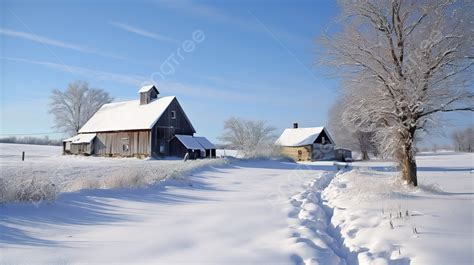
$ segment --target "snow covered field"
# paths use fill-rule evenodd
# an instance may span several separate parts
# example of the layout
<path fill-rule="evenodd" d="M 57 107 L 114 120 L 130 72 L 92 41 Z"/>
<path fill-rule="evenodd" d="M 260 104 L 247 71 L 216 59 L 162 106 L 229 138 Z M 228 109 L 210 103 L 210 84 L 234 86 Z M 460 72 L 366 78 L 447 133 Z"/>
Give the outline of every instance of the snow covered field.
<path fill-rule="evenodd" d="M 0 264 L 271 264 L 473 264 L 473 201 L 474 187 L 472 169 L 474 160 L 473 154 L 423 154 L 418 157 L 421 189 L 408 189 L 394 181 L 394 173 L 389 162 L 355 163 L 352 171 L 336 173 L 336 168 L 329 162 L 297 164 L 283 161 L 261 160 L 248 161 L 231 159 L 228 164 L 218 164 L 197 169 L 179 178 L 172 178 L 145 188 L 133 189 L 126 188 L 106 190 L 88 189 L 63 194 L 53 203 L 30 204 L 10 203 L 0 206 Z M 92 163 L 106 163 L 106 158 L 79 158 Z M 125 163 L 166 162 L 170 161 L 135 161 L 131 159 Z"/>
<path fill-rule="evenodd" d="M 164 160 L 152 160 L 132 158 L 115 158 L 78 156 L 70 155 L 66 156 L 62 155 L 62 148 L 57 146 L 47 146 L 12 144 L 0 144 L 0 190 L 2 194 L 0 202 L 18 199 L 21 192 L 30 194 L 29 189 L 40 190 L 38 196 L 48 195 L 48 193 L 77 191 L 81 189 L 106 188 L 141 187 L 156 182 L 168 177 L 176 177 L 197 168 L 209 165 L 222 164 L 223 160 L 200 160 L 184 162 L 180 159 Z M 21 161 L 22 151 L 25 151 L 25 161 Z"/>
<path fill-rule="evenodd" d="M 142 189 L 92 190 L 62 194 L 54 204 L 41 204 L 38 208 L 30 204 L 7 204 L 2 207 L 0 245 L 3 264 L 75 264 L 82 263 L 105 264 L 126 264 L 130 263 L 167 264 L 293 264 L 312 257 L 316 250 L 296 234 L 299 227 L 304 227 L 304 221 L 298 217 L 299 208 L 289 202 L 289 198 L 302 190 L 308 181 L 317 177 L 330 167 L 301 167 L 295 164 L 275 161 L 235 161 L 231 164 L 203 169 L 184 179 L 166 181 L 158 185 Z M 328 249 L 328 256 L 338 257 Z"/>

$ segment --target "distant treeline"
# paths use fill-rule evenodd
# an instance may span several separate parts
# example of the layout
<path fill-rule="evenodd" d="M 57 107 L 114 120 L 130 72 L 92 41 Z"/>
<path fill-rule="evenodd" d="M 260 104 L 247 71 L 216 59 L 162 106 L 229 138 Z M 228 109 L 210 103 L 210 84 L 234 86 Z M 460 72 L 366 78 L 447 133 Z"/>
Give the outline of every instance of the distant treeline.
<path fill-rule="evenodd" d="M 27 136 L 28 137 L 16 137 L 12 136 L 10 137 L 6 137 L 0 138 L 0 143 L 8 143 L 23 144 L 44 145 L 48 145 L 61 146 L 63 141 L 59 140 L 49 139 L 49 137 L 41 137 L 43 138 Z"/>

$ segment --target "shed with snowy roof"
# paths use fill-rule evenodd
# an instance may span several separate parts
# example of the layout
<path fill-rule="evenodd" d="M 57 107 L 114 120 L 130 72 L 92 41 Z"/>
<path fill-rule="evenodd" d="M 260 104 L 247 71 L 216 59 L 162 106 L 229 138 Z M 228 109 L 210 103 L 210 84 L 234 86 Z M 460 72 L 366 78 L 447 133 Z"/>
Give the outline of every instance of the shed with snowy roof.
<path fill-rule="evenodd" d="M 170 141 L 177 135 L 183 135 L 192 137 L 196 132 L 189 119 L 175 96 L 159 97 L 159 90 L 153 85 L 141 87 L 139 91 L 139 100 L 135 100 L 111 103 L 103 105 L 81 128 L 78 135 L 65 140 L 63 146 L 65 153 L 71 153 L 76 154 L 81 153 L 71 149 L 67 151 L 66 147 L 74 145 L 74 139 L 88 139 L 93 136 L 89 143 L 90 147 L 90 154 L 102 156 L 116 156 L 161 157 L 173 155 L 183 157 L 186 153 L 181 153 L 171 149 Z"/>
<path fill-rule="evenodd" d="M 321 127 L 299 128 L 297 123 L 294 123 L 293 128 L 285 129 L 281 136 L 277 140 L 275 144 L 281 147 L 281 154 L 296 161 L 306 161 L 327 160 L 331 160 L 335 158 L 334 152 L 335 142 L 325 127 Z"/>
<path fill-rule="evenodd" d="M 63 140 L 63 154 L 76 154 L 91 155 L 93 152 L 93 140 L 95 139 L 96 135 L 95 133 L 91 133 L 89 134 L 80 134 Z"/>
<path fill-rule="evenodd" d="M 216 158 L 216 148 L 207 138 L 203 137 L 196 137 L 188 135 L 176 135 L 170 142 L 170 148 L 173 152 L 169 155 L 175 156 L 179 156 L 184 153 L 188 153 L 190 158 L 194 159 L 197 158 Z"/>

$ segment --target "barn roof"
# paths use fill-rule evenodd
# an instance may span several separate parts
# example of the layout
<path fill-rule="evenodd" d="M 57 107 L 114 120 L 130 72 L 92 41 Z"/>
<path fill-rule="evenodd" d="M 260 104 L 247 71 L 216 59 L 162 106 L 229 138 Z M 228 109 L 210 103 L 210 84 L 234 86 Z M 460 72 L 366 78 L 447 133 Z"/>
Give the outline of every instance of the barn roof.
<path fill-rule="evenodd" d="M 175 135 L 176 138 L 188 149 L 205 151 L 205 149 L 196 139 L 196 138 L 190 135 Z"/>
<path fill-rule="evenodd" d="M 206 149 L 216 149 L 216 146 L 207 139 L 208 138 L 202 137 L 194 137 L 194 138 L 200 145 Z"/>
<path fill-rule="evenodd" d="M 324 127 L 313 127 L 309 128 L 299 128 L 285 129 L 281 136 L 280 136 L 275 143 L 276 145 L 293 147 L 309 145 L 313 144 L 321 133 L 324 131 L 332 143 L 334 143 L 332 138 Z"/>
<path fill-rule="evenodd" d="M 139 93 L 147 92 L 150 91 L 154 86 L 156 90 L 156 87 L 153 85 L 147 85 L 142 87 L 138 90 L 138 94 Z"/>
<path fill-rule="evenodd" d="M 135 100 L 105 104 L 96 112 L 79 131 L 79 133 L 101 132 L 110 131 L 138 130 L 145 129 L 151 129 L 176 97 L 173 96 L 159 98 L 147 104 L 141 105 L 139 100 Z"/>
<path fill-rule="evenodd" d="M 73 144 L 86 143 L 90 143 L 96 136 L 96 134 L 95 133 L 92 133 L 88 134 L 79 134 L 77 135 L 63 140 L 63 142 L 70 142 Z"/>

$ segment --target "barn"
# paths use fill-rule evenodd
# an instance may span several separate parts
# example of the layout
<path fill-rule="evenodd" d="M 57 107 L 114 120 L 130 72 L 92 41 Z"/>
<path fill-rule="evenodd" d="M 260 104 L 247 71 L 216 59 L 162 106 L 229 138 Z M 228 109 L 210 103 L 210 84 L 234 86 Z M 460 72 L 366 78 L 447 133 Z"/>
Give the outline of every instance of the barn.
<path fill-rule="evenodd" d="M 281 154 L 296 161 L 306 161 L 329 160 L 335 160 L 335 142 L 325 127 L 298 128 L 298 123 L 294 123 L 293 128 L 285 129 L 281 136 L 277 140 L 275 144 L 281 147 Z"/>
<path fill-rule="evenodd" d="M 141 157 L 158 157 L 173 156 L 182 157 L 192 149 L 175 148 L 170 142 L 178 135 L 194 138 L 195 129 L 175 96 L 160 97 L 158 89 L 153 85 L 143 87 L 138 91 L 139 99 L 135 100 L 111 103 L 103 105 L 85 124 L 79 131 L 79 134 L 63 141 L 63 154 L 82 154 L 102 156 Z M 205 153 L 206 149 L 201 145 L 200 149 Z M 198 156 L 190 154 L 190 157 L 207 157 L 205 156 Z"/>

